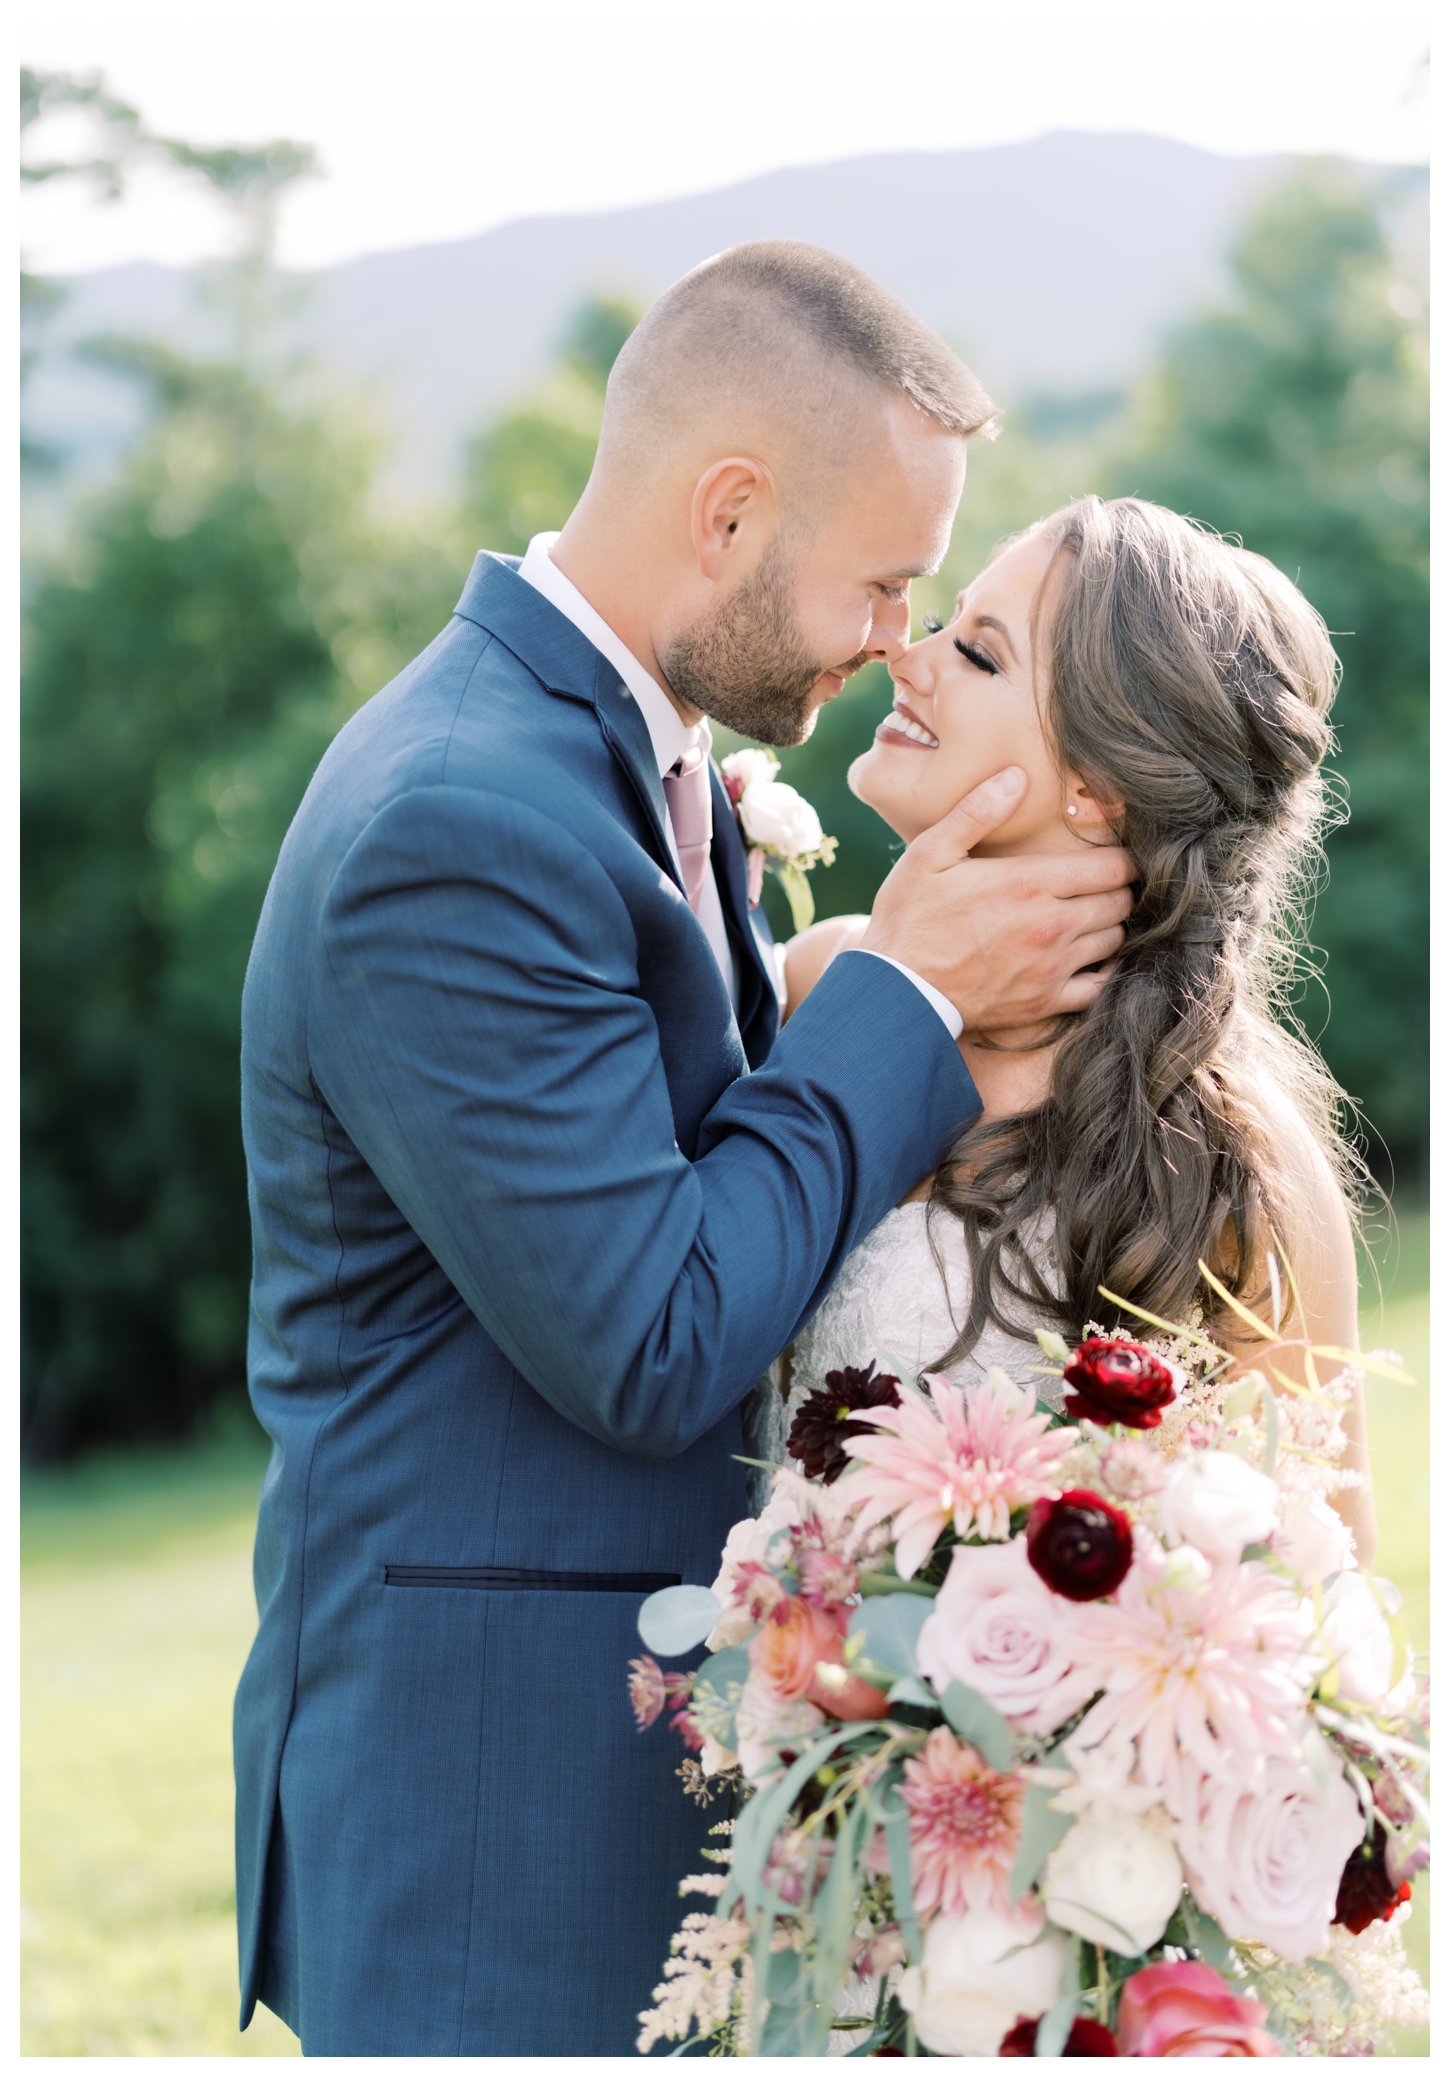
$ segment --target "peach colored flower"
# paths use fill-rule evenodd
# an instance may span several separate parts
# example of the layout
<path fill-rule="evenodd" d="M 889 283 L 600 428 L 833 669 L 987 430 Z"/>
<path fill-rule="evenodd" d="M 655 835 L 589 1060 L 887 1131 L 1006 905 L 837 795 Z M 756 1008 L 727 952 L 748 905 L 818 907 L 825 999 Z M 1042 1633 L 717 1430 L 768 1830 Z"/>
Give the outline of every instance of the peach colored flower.
<path fill-rule="evenodd" d="M 1285 2052 L 1264 2027 L 1265 2007 L 1257 2001 L 1235 1995 L 1218 1972 L 1200 1961 L 1156 1962 L 1127 1978 L 1118 2011 L 1118 2042 L 1121 2055 L 1147 2057 L 1278 2056 Z"/>
<path fill-rule="evenodd" d="M 1010 1511 L 1061 1493 L 1055 1474 L 1061 1459 L 1080 1439 L 1073 1428 L 1051 1428 L 1048 1415 L 1036 1412 L 1033 1392 L 1016 1387 L 1001 1373 L 994 1373 L 968 1393 L 941 1376 L 924 1375 L 931 1404 L 915 1397 L 898 1406 L 863 1410 L 858 1418 L 884 1432 L 851 1437 L 842 1447 L 864 1467 L 844 1482 L 857 1506 L 857 1533 L 894 1517 L 896 1571 L 902 1579 L 911 1578 L 929 1554 L 943 1528 L 952 1521 L 959 1537 L 1002 1541 L 1010 1535 Z"/>
<path fill-rule="evenodd" d="M 842 1634 L 844 1626 L 836 1611 L 828 1613 L 797 1596 L 788 1596 L 751 1640 L 749 1651 L 751 1668 L 781 1696 L 790 1699 L 805 1694 L 813 1681 L 817 1664 L 823 1659 L 830 1663 L 843 1662 Z"/>
<path fill-rule="evenodd" d="M 836 1718 L 849 1722 L 885 1717 L 889 1707 L 884 1692 L 846 1670 L 844 1663 L 844 1634 L 849 1612 L 842 1606 L 824 1610 L 796 1596 L 788 1597 L 750 1641 L 749 1653 L 752 1671 L 783 1700 L 804 1697 Z"/>
<path fill-rule="evenodd" d="M 1016 1775 L 995 1773 L 971 1745 L 959 1742 L 945 1726 L 934 1729 L 919 1757 L 906 1760 L 903 1797 L 908 1807 L 914 1903 L 923 1918 L 941 1909 L 958 1916 L 979 1905 L 1010 1913 L 1008 1881 L 1020 1841 L 1023 1783 Z"/>

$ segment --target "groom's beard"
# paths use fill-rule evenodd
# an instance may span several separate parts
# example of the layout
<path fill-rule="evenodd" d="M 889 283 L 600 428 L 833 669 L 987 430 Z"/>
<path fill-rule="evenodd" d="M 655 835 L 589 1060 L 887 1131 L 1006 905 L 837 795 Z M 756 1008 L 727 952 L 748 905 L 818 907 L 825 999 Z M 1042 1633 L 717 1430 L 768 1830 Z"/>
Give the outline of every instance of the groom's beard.
<path fill-rule="evenodd" d="M 823 662 L 810 651 L 796 620 L 791 572 L 778 540 L 768 549 L 755 570 L 716 609 L 676 638 L 659 662 L 676 695 L 741 735 L 769 745 L 788 746 L 803 743 L 812 731 L 821 703 L 816 689 L 827 671 L 848 677 L 868 660 L 863 653 L 844 664 Z"/>

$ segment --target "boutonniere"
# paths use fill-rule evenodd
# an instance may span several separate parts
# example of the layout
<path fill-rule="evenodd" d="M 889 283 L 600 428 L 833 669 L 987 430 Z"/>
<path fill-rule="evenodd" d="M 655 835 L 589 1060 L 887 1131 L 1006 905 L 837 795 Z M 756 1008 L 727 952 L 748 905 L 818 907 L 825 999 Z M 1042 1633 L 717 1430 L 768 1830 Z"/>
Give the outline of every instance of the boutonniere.
<path fill-rule="evenodd" d="M 796 789 L 778 779 L 779 762 L 769 750 L 748 747 L 728 755 L 721 763 L 722 778 L 748 849 L 748 894 L 751 907 L 759 906 L 766 868 L 778 877 L 789 903 L 795 930 L 805 930 L 813 920 L 815 903 L 805 875 L 819 863 L 829 867 L 834 861 L 838 839 L 824 835 L 818 814 Z"/>

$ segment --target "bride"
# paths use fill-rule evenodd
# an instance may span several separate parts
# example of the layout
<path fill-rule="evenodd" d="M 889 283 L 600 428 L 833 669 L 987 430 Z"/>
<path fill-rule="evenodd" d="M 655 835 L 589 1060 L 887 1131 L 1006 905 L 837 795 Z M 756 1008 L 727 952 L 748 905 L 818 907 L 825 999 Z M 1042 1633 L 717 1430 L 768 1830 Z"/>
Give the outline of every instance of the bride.
<path fill-rule="evenodd" d="M 1038 1358 L 1031 1330 L 1048 1326 L 1074 1342 L 1089 1322 L 1136 1328 L 1100 1295 L 1101 1286 L 1175 1323 L 1201 1316 L 1207 1332 L 1248 1361 L 1244 1332 L 1201 1275 L 1200 1260 L 1249 1308 L 1266 1314 L 1275 1243 L 1297 1276 L 1307 1319 L 1283 1331 L 1356 1348 L 1356 1271 L 1349 1197 L 1357 1163 L 1337 1131 L 1339 1095 L 1317 1055 L 1275 1016 L 1276 992 L 1290 971 L 1287 923 L 1317 849 L 1337 661 L 1320 617 L 1273 565 L 1148 502 L 1084 497 L 1010 541 L 959 599 L 950 627 L 936 625 L 893 666 L 894 708 L 849 774 L 853 791 L 909 842 L 987 775 L 1015 763 L 1031 782 L 1019 810 L 981 850 L 997 857 L 1120 841 L 1141 864 L 1140 895 L 1109 985 L 1090 1009 L 1041 1027 L 959 1041 L 985 1109 L 939 1165 L 854 1251 L 822 1307 L 760 1390 L 753 1423 L 755 1453 L 780 1463 L 794 1412 L 829 1371 L 876 1362 L 909 1386 L 924 1369 L 968 1383 L 994 1363 L 1025 1379 Z M 789 1015 L 838 953 L 859 941 L 868 918 L 837 916 L 796 936 L 786 956 Z M 1347 1464 L 1366 1479 L 1337 1500 L 1365 1568 L 1375 1542 L 1361 1388 L 1346 1409 Z"/>

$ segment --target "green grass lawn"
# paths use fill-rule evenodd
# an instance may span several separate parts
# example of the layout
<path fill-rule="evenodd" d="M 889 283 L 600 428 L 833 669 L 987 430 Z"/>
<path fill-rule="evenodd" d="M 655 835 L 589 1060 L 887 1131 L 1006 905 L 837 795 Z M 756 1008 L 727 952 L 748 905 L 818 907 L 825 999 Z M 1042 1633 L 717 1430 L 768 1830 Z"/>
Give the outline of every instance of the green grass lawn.
<path fill-rule="evenodd" d="M 246 2035 L 237 2034 L 229 1707 L 255 1624 L 249 1565 L 252 1521 L 266 1453 L 256 1429 L 237 1425 L 188 1450 L 110 1460 L 27 1480 L 22 1500 L 22 2053 L 33 2055 L 296 2055 L 292 2034 L 261 2007 Z M 1429 1302 L 1426 1222 L 1406 1219 L 1395 1263 L 1385 1262 L 1385 1302 L 1366 1296 L 1363 1345 L 1395 1348 L 1422 1383 L 1416 1390 L 1371 1381 L 1370 1420 L 1381 1538 L 1375 1567 L 1401 1584 L 1414 1644 L 1429 1649 Z M 1409 1944 L 1422 1974 L 1428 1971 L 1428 1884 L 1421 1880 Z M 1390 2053 L 1428 2055 L 1424 2030 L 1388 2043 Z"/>

